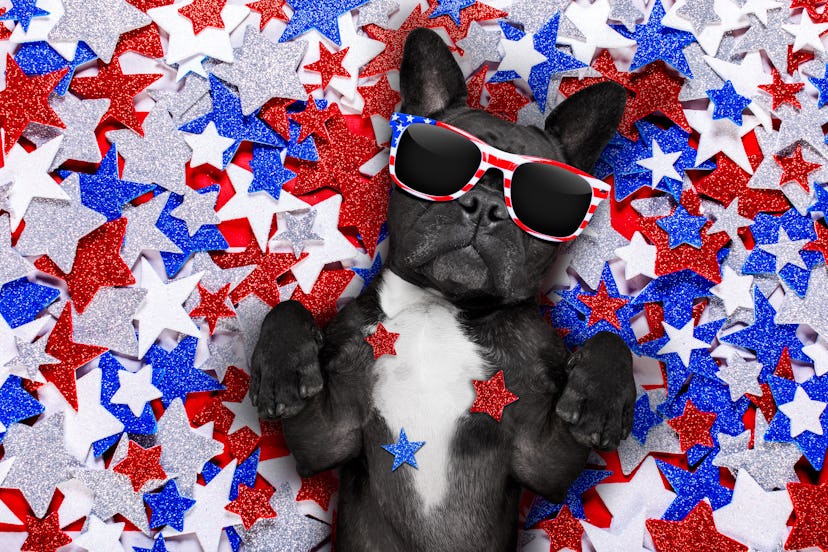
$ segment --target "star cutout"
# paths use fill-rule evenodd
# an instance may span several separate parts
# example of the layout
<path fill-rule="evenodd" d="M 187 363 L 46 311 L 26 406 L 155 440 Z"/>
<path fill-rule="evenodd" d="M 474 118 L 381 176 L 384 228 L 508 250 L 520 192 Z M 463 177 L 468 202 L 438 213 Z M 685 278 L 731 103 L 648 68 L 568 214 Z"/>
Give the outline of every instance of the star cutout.
<path fill-rule="evenodd" d="M 304 65 L 303 70 L 318 72 L 321 77 L 321 85 L 323 89 L 327 88 L 332 79 L 339 77 L 351 78 L 351 73 L 342 66 L 343 60 L 348 53 L 349 47 L 343 48 L 335 53 L 328 50 L 324 43 L 320 40 L 319 45 L 319 59 L 315 62 Z"/>
<path fill-rule="evenodd" d="M 74 471 L 75 478 L 81 481 L 94 496 L 92 513 L 102 519 L 108 519 L 119 513 L 141 530 L 145 535 L 149 535 L 150 531 L 143 501 L 142 494 L 134 492 L 130 479 L 125 475 L 110 470 L 98 469 L 79 469 Z"/>
<path fill-rule="evenodd" d="M 124 522 L 106 524 L 95 515 L 89 515 L 87 529 L 72 541 L 73 545 L 77 546 L 89 551 L 100 550 L 117 550 L 120 546 L 120 540 L 125 524 Z"/>
<path fill-rule="evenodd" d="M 69 535 L 61 531 L 57 512 L 53 512 L 42 519 L 39 519 L 26 515 L 25 528 L 28 534 L 21 546 L 21 550 L 32 550 L 40 552 L 56 552 L 57 549 L 73 541 Z"/>
<path fill-rule="evenodd" d="M 682 177 L 676 170 L 674 164 L 681 156 L 683 152 L 679 151 L 664 153 L 656 140 L 652 140 L 652 156 L 648 158 L 637 160 L 637 164 L 651 171 L 651 187 L 654 188 L 661 182 L 663 178 L 671 178 L 678 181 L 682 181 Z"/>
<path fill-rule="evenodd" d="M 132 483 L 133 489 L 137 492 L 141 490 L 147 482 L 154 479 L 165 480 L 168 476 L 160 464 L 161 447 L 157 446 L 149 448 L 144 448 L 133 441 L 129 441 L 127 456 L 112 468 L 114 472 L 120 473 L 129 477 Z"/>
<path fill-rule="evenodd" d="M 824 483 L 817 485 L 806 483 L 795 482 L 787 484 L 787 488 L 793 508 L 795 521 L 790 533 L 784 544 L 785 549 L 792 550 L 813 547 L 825 548 L 828 544 L 828 531 L 826 527 L 825 513 L 821 506 L 828 495 L 828 484 Z"/>
<path fill-rule="evenodd" d="M 214 209 L 218 194 L 218 191 L 210 192 L 199 192 L 195 191 L 190 188 L 185 188 L 181 204 L 170 211 L 170 215 L 185 222 L 187 230 L 190 236 L 194 236 L 202 226 L 219 224 L 220 220 Z"/>
<path fill-rule="evenodd" d="M 415 454 L 426 442 L 409 442 L 405 430 L 401 427 L 399 438 L 396 443 L 385 445 L 381 445 L 386 451 L 394 455 L 394 461 L 392 467 L 392 472 L 404 463 L 418 469 Z"/>
<path fill-rule="evenodd" d="M 182 253 L 181 249 L 170 240 L 156 225 L 159 218 L 169 198 L 169 193 L 165 192 L 154 197 L 147 202 L 137 206 L 127 205 L 123 211 L 123 216 L 128 222 L 123 243 L 121 256 L 129 266 L 134 266 L 143 251 L 156 251 L 176 253 Z"/>
<path fill-rule="evenodd" d="M 677 491 L 677 497 L 664 514 L 663 519 L 675 521 L 681 519 L 693 510 L 702 498 L 708 498 L 713 508 L 717 509 L 727 504 L 731 501 L 733 491 L 721 485 L 719 479 L 719 468 L 712 464 L 712 460 L 709 456 L 692 472 L 674 466 L 662 460 L 656 460 L 658 466 L 670 484 Z"/>
<path fill-rule="evenodd" d="M 251 488 L 243 484 L 239 486 L 239 493 L 237 498 L 224 507 L 229 511 L 239 515 L 244 526 L 245 530 L 249 530 L 258 519 L 275 518 L 277 514 L 270 505 L 270 499 L 274 493 L 274 489 L 261 489 Z"/>
<path fill-rule="evenodd" d="M 677 247 L 682 244 L 686 244 L 698 248 L 702 248 L 702 239 L 700 233 L 707 221 L 706 217 L 690 215 L 682 205 L 678 205 L 670 216 L 661 218 L 657 220 L 657 224 L 667 232 L 669 237 L 669 245 L 671 249 Z"/>
<path fill-rule="evenodd" d="M 320 236 L 313 232 L 313 227 L 317 213 L 313 208 L 310 211 L 302 215 L 294 215 L 291 213 L 286 213 L 283 219 L 287 228 L 276 234 L 271 238 L 271 242 L 285 241 L 289 241 L 293 249 L 294 255 L 297 259 L 301 256 L 306 241 L 323 240 Z"/>
<path fill-rule="evenodd" d="M 471 23 L 467 36 L 457 42 L 457 46 L 464 51 L 464 59 L 468 60 L 468 64 L 472 69 L 476 69 L 482 64 L 487 61 L 499 62 L 503 56 L 499 53 L 498 48 L 501 37 L 500 33 L 488 31 L 482 26 L 475 21 Z"/>
<path fill-rule="evenodd" d="M 293 9 L 293 14 L 278 42 L 286 42 L 314 28 L 339 47 L 341 45 L 339 29 L 337 23 L 338 17 L 366 3 L 368 0 L 323 0 L 319 1 L 301 0 L 288 0 L 287 2 Z"/>
<path fill-rule="evenodd" d="M 140 417 L 148 402 L 161 397 L 162 393 L 159 389 L 152 384 L 153 374 L 154 371 L 152 366 L 147 366 L 135 372 L 131 372 L 124 370 L 118 371 L 119 388 L 109 400 L 111 403 L 127 405 L 135 417 Z M 139 490 L 140 486 L 134 490 Z"/>
<path fill-rule="evenodd" d="M 681 521 L 646 519 L 646 527 L 652 537 L 656 550 L 672 550 L 685 547 L 701 550 L 715 550 L 731 552 L 747 552 L 748 547 L 720 533 L 716 528 L 711 505 L 701 500 Z"/>
<path fill-rule="evenodd" d="M 812 19 L 807 10 L 801 13 L 801 18 L 798 24 L 782 24 L 781 27 L 789 33 L 795 36 L 793 47 L 794 52 L 801 50 L 806 46 L 814 50 L 825 51 L 825 48 L 820 37 L 828 30 L 828 23 L 823 22 L 815 23 Z"/>
<path fill-rule="evenodd" d="M 666 421 L 676 432 L 679 436 L 680 444 L 682 451 L 686 451 L 695 445 L 699 445 L 711 448 L 714 444 L 710 431 L 716 419 L 716 414 L 712 412 L 702 412 L 688 399 L 685 404 L 684 413 L 680 416 Z"/>
<path fill-rule="evenodd" d="M 757 244 L 757 247 L 775 257 L 776 268 L 776 272 L 780 272 L 788 264 L 805 269 L 809 268 L 801 257 L 800 252 L 809 241 L 808 239 L 791 240 L 787 232 L 784 227 L 780 226 L 778 232 L 778 241 L 775 243 L 763 243 Z"/>
<path fill-rule="evenodd" d="M 45 349 L 48 339 L 42 338 L 30 343 L 15 336 L 14 340 L 17 351 L 17 356 L 5 363 L 4 368 L 7 372 L 16 376 L 34 381 L 44 381 L 39 372 L 40 365 L 45 364 L 57 363 L 59 360 L 45 352 Z"/>
<path fill-rule="evenodd" d="M 267 304 L 273 306 L 280 301 L 280 289 L 277 283 L 277 277 L 291 269 L 295 264 L 296 260 L 292 253 L 264 253 L 260 252 L 257 245 L 251 242 L 243 252 L 234 254 L 222 253 L 217 255 L 213 258 L 216 264 L 223 268 L 236 268 L 241 266 L 256 265 L 252 272 L 231 292 L 230 298 L 233 303 L 239 303 L 249 295 L 254 294 Z M 241 319 L 241 310 L 237 306 L 237 313 Z"/>
<path fill-rule="evenodd" d="M 190 161 L 190 166 L 195 167 L 208 164 L 222 171 L 225 167 L 223 159 L 223 154 L 235 141 L 234 139 L 225 137 L 219 135 L 214 122 L 210 121 L 201 134 L 185 134 L 184 139 L 193 151 L 192 157 Z"/>
<path fill-rule="evenodd" d="M 802 144 L 798 142 L 793 152 L 789 157 L 784 157 L 777 155 L 773 156 L 775 161 L 783 170 L 779 183 L 780 186 L 788 182 L 797 182 L 805 192 L 810 193 L 811 191 L 808 180 L 808 175 L 821 167 L 821 163 L 812 163 L 803 159 L 802 154 Z"/>
<path fill-rule="evenodd" d="M 290 21 L 283 8 L 287 0 L 259 0 L 245 4 L 252 10 L 260 14 L 260 31 L 263 31 L 269 22 L 274 19 L 285 22 Z"/>
<path fill-rule="evenodd" d="M 11 244 L 11 234 L 9 224 L 9 217 L 6 213 L 0 216 L 0 286 L 12 281 L 26 276 L 34 270 L 34 266 L 23 257 Z"/>
<path fill-rule="evenodd" d="M 732 81 L 727 80 L 722 88 L 717 90 L 708 90 L 707 94 L 714 106 L 714 108 L 712 116 L 714 120 L 726 118 L 731 120 L 737 125 L 742 125 L 742 112 L 752 103 L 752 99 L 739 95 L 735 90 Z"/>
<path fill-rule="evenodd" d="M 590 309 L 587 325 L 594 325 L 601 321 L 608 322 L 617 329 L 621 330 L 621 322 L 619 321 L 617 311 L 629 303 L 629 299 L 621 297 L 613 297 L 608 294 L 606 282 L 602 279 L 597 290 L 594 294 L 579 294 L 577 299 Z"/>
<path fill-rule="evenodd" d="M 165 485 L 160 492 L 151 494 L 144 494 L 144 500 L 150 508 L 152 512 L 151 514 L 150 525 L 153 529 L 158 528 L 164 525 L 168 525 L 179 531 L 183 531 L 185 514 L 197 501 L 180 495 L 177 488 L 175 480 L 170 480 Z M 163 535 L 159 537 L 163 540 Z"/>
<path fill-rule="evenodd" d="M 220 29 L 224 29 L 224 23 L 221 14 L 228 0 L 209 1 L 211 0 L 195 0 L 192 2 L 179 8 L 178 12 L 192 22 L 193 30 L 195 35 L 199 34 L 205 29 L 209 27 Z"/>
<path fill-rule="evenodd" d="M 224 388 L 213 377 L 194 367 L 196 348 L 198 341 L 196 337 L 184 337 L 172 351 L 168 351 L 157 345 L 153 345 L 146 355 L 146 361 L 153 365 L 152 376 L 152 384 L 162 393 L 161 400 L 166 408 L 176 397 L 185 400 L 190 393 L 205 391 L 215 391 Z"/>
<path fill-rule="evenodd" d="M 24 31 L 28 31 L 33 18 L 49 15 L 49 12 L 38 7 L 36 0 L 13 0 L 11 9 L 0 15 L 0 21 L 17 20 L 22 27 Z"/>
<path fill-rule="evenodd" d="M 194 309 L 190 311 L 190 317 L 204 316 L 208 323 L 209 328 L 211 335 L 215 331 L 216 325 L 219 319 L 225 317 L 235 317 L 236 313 L 231 304 L 228 304 L 228 296 L 230 292 L 230 283 L 225 284 L 222 288 L 212 293 L 199 282 L 198 287 L 199 294 L 201 298 L 199 305 Z"/>
<path fill-rule="evenodd" d="M 821 469 L 828 443 L 828 437 L 824 435 L 821 419 L 828 394 L 825 390 L 825 376 L 813 376 L 806 381 L 800 384 L 786 378 L 770 375 L 767 380 L 776 402 L 780 406 L 780 410 L 774 415 L 764 436 L 766 440 L 781 442 L 794 442 L 799 448 L 814 468 Z M 781 405 L 786 405 L 787 414 L 781 409 Z"/>
<path fill-rule="evenodd" d="M 718 208 L 714 208 L 713 212 L 715 219 L 713 225 L 708 228 L 707 233 L 712 234 L 723 231 L 727 233 L 731 240 L 738 240 L 738 229 L 749 226 L 753 224 L 753 219 L 744 217 L 739 214 L 739 198 L 735 197 L 725 209 Z"/>
<path fill-rule="evenodd" d="M 77 380 L 77 412 L 67 411 L 65 430 L 67 441 L 67 450 L 80 460 L 85 459 L 92 444 L 103 439 L 120 434 L 124 429 L 124 425 L 101 405 L 101 390 L 102 373 L 100 369 L 94 369 Z"/>
<path fill-rule="evenodd" d="M 823 434 L 823 429 L 820 418 L 828 403 L 811 399 L 802 387 L 797 387 L 792 401 L 783 404 L 779 404 L 779 410 L 790 419 L 790 427 L 791 437 L 796 437 L 806 431 L 821 435 Z"/>
<path fill-rule="evenodd" d="M 375 360 L 384 355 L 396 355 L 396 351 L 394 345 L 400 334 L 388 331 L 380 321 L 377 326 L 376 330 L 370 335 L 364 338 L 367 343 L 372 347 L 374 358 Z"/>
<path fill-rule="evenodd" d="M 518 400 L 518 397 L 509 391 L 506 387 L 502 370 L 498 370 L 489 380 L 472 380 L 476 395 L 475 400 L 470 409 L 470 412 L 482 412 L 488 414 L 498 422 L 502 421 L 504 407 Z"/>
<path fill-rule="evenodd" d="M 298 508 L 288 482 L 283 482 L 271 498 L 270 504 L 277 513 L 277 517 L 260 519 L 244 535 L 242 541 L 247 551 L 254 552 L 271 552 L 274 542 L 283 543 L 291 543 L 295 546 L 310 550 L 318 546 L 330 534 L 330 527 L 326 524 L 304 515 Z"/>
<path fill-rule="evenodd" d="M 693 42 L 693 34 L 662 26 L 662 20 L 665 14 L 665 10 L 661 0 L 658 0 L 654 5 L 646 24 L 636 26 L 635 31 L 631 32 L 621 26 L 614 26 L 621 35 L 636 41 L 637 47 L 630 69 L 635 70 L 657 60 L 663 60 L 685 76 L 692 78 L 693 76 L 682 52 L 683 48 Z"/>
<path fill-rule="evenodd" d="M 796 108 L 802 108 L 797 95 L 805 86 L 804 82 L 785 83 L 778 70 L 774 67 L 772 69 L 773 80 L 772 84 L 762 84 L 757 87 L 772 96 L 772 109 L 777 110 L 782 104 L 788 104 Z"/>
<path fill-rule="evenodd" d="M 545 520 L 540 523 L 539 527 L 544 530 L 550 540 L 550 550 L 567 548 L 579 552 L 582 550 L 581 546 L 582 536 L 584 529 L 577 519 L 575 519 L 567 506 L 564 506 L 554 519 Z"/>
<path fill-rule="evenodd" d="M 649 278 L 656 278 L 655 268 L 655 264 L 657 249 L 646 241 L 641 233 L 636 231 L 633 235 L 629 244 L 615 249 L 615 254 L 620 258 L 625 261 L 624 274 L 625 278 L 629 280 L 639 275 L 643 275 Z"/>
<path fill-rule="evenodd" d="M 662 324 L 669 338 L 666 344 L 658 350 L 657 354 L 662 355 L 672 353 L 678 355 L 682 363 L 685 367 L 689 367 L 692 351 L 697 349 L 706 350 L 710 348 L 710 344 L 703 341 L 695 337 L 694 333 L 694 322 L 691 318 L 685 325 L 680 328 L 674 327 L 668 323 L 663 321 Z"/>
<path fill-rule="evenodd" d="M 339 482 L 332 471 L 325 471 L 310 477 L 302 477 L 302 486 L 297 494 L 296 501 L 302 501 L 313 500 L 326 512 L 329 508 L 331 498 L 338 488 Z"/>

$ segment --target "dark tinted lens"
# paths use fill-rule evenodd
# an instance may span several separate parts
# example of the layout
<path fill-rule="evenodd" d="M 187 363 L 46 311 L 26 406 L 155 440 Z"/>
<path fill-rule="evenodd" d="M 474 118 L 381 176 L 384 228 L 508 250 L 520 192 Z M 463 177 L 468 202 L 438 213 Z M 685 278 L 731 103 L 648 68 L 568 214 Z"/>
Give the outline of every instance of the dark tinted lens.
<path fill-rule="evenodd" d="M 538 232 L 555 237 L 565 237 L 576 231 L 582 222 L 590 206 L 592 193 L 590 184 L 582 177 L 565 169 L 551 165 L 536 163 L 527 163 L 516 167 L 511 186 L 512 205 L 517 216 L 525 225 Z"/>
<path fill-rule="evenodd" d="M 450 195 L 458 191 L 472 179 L 481 161 L 481 155 L 477 146 L 466 138 L 447 129 L 427 124 L 415 123 L 408 126 L 399 140 L 396 153 L 395 170 L 397 178 L 408 187 L 423 193 L 438 196 Z"/>

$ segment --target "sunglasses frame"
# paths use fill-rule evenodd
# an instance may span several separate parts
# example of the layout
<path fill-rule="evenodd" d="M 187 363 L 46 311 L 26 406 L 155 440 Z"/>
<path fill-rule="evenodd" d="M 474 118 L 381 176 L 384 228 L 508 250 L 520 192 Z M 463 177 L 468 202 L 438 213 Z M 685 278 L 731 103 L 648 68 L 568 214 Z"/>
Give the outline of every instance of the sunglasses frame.
<path fill-rule="evenodd" d="M 389 170 L 392 180 L 402 189 L 415 196 L 426 200 L 442 202 L 455 200 L 471 190 L 489 169 L 496 168 L 503 173 L 504 198 L 510 217 L 522 230 L 540 239 L 553 242 L 565 242 L 576 238 L 586 227 L 600 202 L 608 197 L 611 185 L 588 174 L 580 169 L 558 161 L 538 157 L 516 154 L 499 149 L 463 130 L 438 120 L 398 112 L 394 112 L 390 120 L 392 131 Z M 399 141 L 409 125 L 418 123 L 442 127 L 466 138 L 477 146 L 481 155 L 481 161 L 473 177 L 458 191 L 450 195 L 433 195 L 424 193 L 409 187 L 396 176 L 395 162 Z M 550 165 L 566 170 L 584 178 L 591 187 L 592 193 L 590 205 L 579 227 L 572 233 L 566 236 L 551 236 L 531 229 L 520 220 L 513 207 L 511 196 L 511 184 L 516 168 L 526 163 L 538 163 Z"/>

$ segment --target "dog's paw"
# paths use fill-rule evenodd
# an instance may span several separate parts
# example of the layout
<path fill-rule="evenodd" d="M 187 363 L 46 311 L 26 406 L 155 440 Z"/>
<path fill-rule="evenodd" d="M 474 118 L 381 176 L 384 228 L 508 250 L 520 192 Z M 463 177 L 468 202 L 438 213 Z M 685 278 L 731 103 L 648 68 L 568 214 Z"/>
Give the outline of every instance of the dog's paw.
<path fill-rule="evenodd" d="M 622 439 L 626 438 L 631 430 L 636 393 L 632 370 L 631 353 L 622 340 L 613 334 L 602 333 L 597 335 L 570 357 L 568 381 L 556 407 L 556 414 L 570 425 L 570 431 L 577 441 L 586 446 L 609 450 L 616 448 Z"/>
<path fill-rule="evenodd" d="M 261 333 L 252 357 L 250 391 L 251 400 L 262 418 L 290 417 L 301 411 L 307 399 L 319 393 L 323 386 L 318 357 L 322 341 L 321 333 L 315 325 L 311 314 L 300 304 L 294 301 L 286 301 L 277 305 L 264 320 Z"/>

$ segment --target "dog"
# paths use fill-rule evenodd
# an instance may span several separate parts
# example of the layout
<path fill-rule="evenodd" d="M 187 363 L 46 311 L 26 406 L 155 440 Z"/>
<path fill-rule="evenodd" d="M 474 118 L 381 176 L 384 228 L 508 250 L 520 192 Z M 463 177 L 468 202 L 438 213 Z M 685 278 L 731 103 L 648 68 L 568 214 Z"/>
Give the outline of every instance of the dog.
<path fill-rule="evenodd" d="M 389 251 L 385 266 L 361 294 L 343 308 L 323 330 L 317 328 L 310 313 L 296 301 L 283 301 L 267 314 L 251 361 L 251 398 L 263 418 L 282 418 L 284 435 L 302 477 L 341 466 L 336 546 L 340 552 L 501 551 L 516 549 L 519 500 L 522 486 L 557 504 L 585 466 L 590 448 L 613 449 L 631 430 L 635 394 L 631 352 L 618 335 L 599 332 L 572 355 L 541 315 L 538 302 L 540 284 L 554 259 L 558 244 L 526 233 L 511 218 L 504 197 L 504 171 L 490 167 L 470 190 L 452 201 L 428 201 L 395 186 L 388 207 Z M 624 110 L 626 93 L 612 82 L 593 85 L 567 98 L 548 116 L 544 129 L 520 126 L 466 105 L 467 90 L 462 72 L 440 37 L 431 30 L 415 29 L 406 38 L 400 72 L 401 112 L 444 122 L 508 153 L 556 160 L 587 172 L 615 131 Z M 484 412 L 471 412 L 476 393 L 472 382 L 492 379 L 501 370 L 507 390 L 519 399 L 503 407 L 501 421 Z M 380 322 L 386 331 L 400 334 L 394 345 L 396 352 L 376 358 L 366 338 L 377 332 Z"/>

